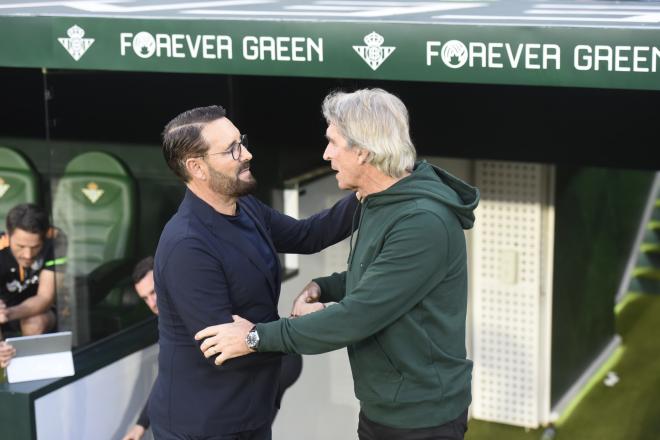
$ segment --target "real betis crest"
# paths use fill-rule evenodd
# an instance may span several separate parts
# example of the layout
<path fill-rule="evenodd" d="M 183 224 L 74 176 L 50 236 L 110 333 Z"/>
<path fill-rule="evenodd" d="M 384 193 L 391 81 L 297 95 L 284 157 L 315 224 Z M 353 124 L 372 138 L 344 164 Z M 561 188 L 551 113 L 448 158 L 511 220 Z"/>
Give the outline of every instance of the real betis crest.
<path fill-rule="evenodd" d="M 1 199 L 10 188 L 11 187 L 10 185 L 6 183 L 4 179 L 0 178 L 0 197 Z"/>
<path fill-rule="evenodd" d="M 383 62 L 393 53 L 396 47 L 390 47 L 382 46 L 384 39 L 383 37 L 374 31 L 363 38 L 366 46 L 353 46 L 353 48 L 361 57 L 374 71 L 378 69 Z"/>
<path fill-rule="evenodd" d="M 92 204 L 94 204 L 101 198 L 104 193 L 104 190 L 100 189 L 95 182 L 89 182 L 86 187 L 81 189 L 86 198 L 89 199 Z"/>
<path fill-rule="evenodd" d="M 73 58 L 76 62 L 79 60 L 94 42 L 95 40 L 91 38 L 84 38 L 85 32 L 81 27 L 74 25 L 66 31 L 69 38 L 58 38 L 58 40 L 61 44 Z"/>

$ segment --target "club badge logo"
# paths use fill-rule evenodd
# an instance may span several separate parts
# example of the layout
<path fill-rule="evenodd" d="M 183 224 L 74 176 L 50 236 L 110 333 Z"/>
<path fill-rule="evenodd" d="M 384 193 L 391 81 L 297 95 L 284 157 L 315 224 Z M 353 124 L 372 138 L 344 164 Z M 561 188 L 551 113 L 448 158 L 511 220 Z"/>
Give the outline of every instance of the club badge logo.
<path fill-rule="evenodd" d="M 374 31 L 364 37 L 365 46 L 352 46 L 353 48 L 360 56 L 374 71 L 378 69 L 383 62 L 393 53 L 396 47 L 382 46 L 384 42 L 384 38 L 379 34 Z"/>
<path fill-rule="evenodd" d="M 94 42 L 96 39 L 88 38 L 84 38 L 85 32 L 81 27 L 74 25 L 66 31 L 69 38 L 58 38 L 58 40 L 76 62 L 80 59 Z"/>
<path fill-rule="evenodd" d="M 89 182 L 86 187 L 81 189 L 86 198 L 89 199 L 92 204 L 94 204 L 101 198 L 104 193 L 104 190 L 100 189 L 95 182 Z"/>

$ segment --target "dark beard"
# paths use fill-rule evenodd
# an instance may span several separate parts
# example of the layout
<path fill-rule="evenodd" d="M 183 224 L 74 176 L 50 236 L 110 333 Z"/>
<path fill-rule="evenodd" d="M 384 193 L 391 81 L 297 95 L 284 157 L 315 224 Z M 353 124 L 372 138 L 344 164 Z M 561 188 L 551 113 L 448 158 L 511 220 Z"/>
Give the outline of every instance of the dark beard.
<path fill-rule="evenodd" d="M 232 179 L 220 173 L 209 167 L 210 187 L 214 192 L 227 196 L 234 197 L 241 197 L 253 193 L 256 189 L 257 183 L 253 176 L 248 182 L 240 180 L 237 174 L 235 179 Z M 249 167 L 246 163 L 246 166 L 241 167 L 238 172 L 239 173 L 243 170 Z"/>

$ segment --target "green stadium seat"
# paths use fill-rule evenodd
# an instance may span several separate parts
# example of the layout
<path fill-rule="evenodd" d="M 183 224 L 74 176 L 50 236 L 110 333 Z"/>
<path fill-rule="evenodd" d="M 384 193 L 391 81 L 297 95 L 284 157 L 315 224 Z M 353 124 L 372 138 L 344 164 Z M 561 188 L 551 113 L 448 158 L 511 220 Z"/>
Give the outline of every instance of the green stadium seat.
<path fill-rule="evenodd" d="M 115 157 L 103 152 L 87 152 L 77 156 L 68 163 L 58 183 L 53 202 L 53 223 L 65 233 L 68 239 L 66 278 L 63 294 L 58 296 L 61 322 L 72 329 L 78 331 L 77 344 L 85 343 L 94 333 L 94 308 L 121 282 L 124 286 L 132 268 L 136 227 L 136 183 L 125 166 Z"/>
<path fill-rule="evenodd" d="M 87 275 L 102 265 L 116 260 L 120 260 L 132 255 L 135 235 L 136 197 L 135 183 L 125 166 L 109 154 L 100 152 L 89 152 L 79 155 L 70 161 L 58 183 L 53 203 L 54 224 L 66 233 L 69 245 L 67 263 L 69 272 L 78 275 Z"/>
<path fill-rule="evenodd" d="M 39 203 L 40 198 L 38 174 L 26 158 L 20 153 L 6 147 L 0 146 L 0 230 L 4 230 L 4 224 L 8 211 L 13 207 L 22 203 Z"/>

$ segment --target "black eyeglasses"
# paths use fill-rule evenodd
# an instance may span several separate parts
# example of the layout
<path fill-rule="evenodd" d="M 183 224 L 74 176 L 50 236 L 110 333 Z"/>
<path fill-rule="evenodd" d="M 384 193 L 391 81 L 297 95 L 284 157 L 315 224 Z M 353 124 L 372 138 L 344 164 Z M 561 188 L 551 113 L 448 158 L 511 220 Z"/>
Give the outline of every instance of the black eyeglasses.
<path fill-rule="evenodd" d="M 234 160 L 239 160 L 241 156 L 242 151 L 242 147 L 248 148 L 248 139 L 247 134 L 240 135 L 240 141 L 232 143 L 230 147 L 226 151 L 213 153 L 206 153 L 207 156 L 215 155 L 220 154 L 227 155 L 225 154 L 230 154 Z"/>

